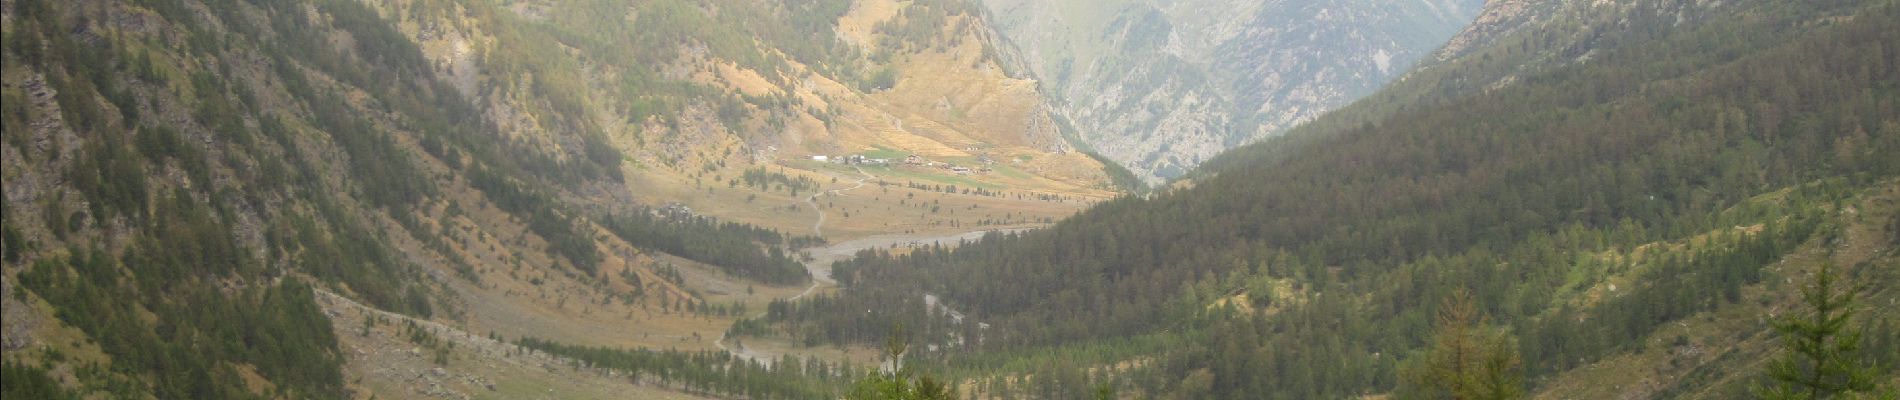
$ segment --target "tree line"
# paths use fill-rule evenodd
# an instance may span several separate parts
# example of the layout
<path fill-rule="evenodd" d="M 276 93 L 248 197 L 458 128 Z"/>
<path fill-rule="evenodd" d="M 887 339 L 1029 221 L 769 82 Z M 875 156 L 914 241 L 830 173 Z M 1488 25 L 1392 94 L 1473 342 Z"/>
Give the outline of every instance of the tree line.
<path fill-rule="evenodd" d="M 1864 18 L 1822 26 L 1788 23 L 1813 14 L 1768 12 L 1783 7 L 1740 7 L 1692 27 L 1660 32 L 1654 39 L 1603 49 L 1592 62 L 1557 66 L 1524 76 L 1516 85 L 1408 104 L 1375 119 L 1337 112 L 1329 130 L 1296 131 L 1287 139 L 1238 150 L 1233 162 L 1188 188 L 1109 201 L 1044 231 L 994 236 L 950 250 L 927 248 L 900 255 L 873 249 L 833 268 L 845 291 L 784 308 L 778 329 L 811 343 L 874 343 L 889 332 L 878 327 L 901 321 L 927 337 L 948 338 L 965 329 L 923 312 L 918 293 L 931 293 L 990 328 L 969 349 L 916 355 L 953 365 L 986 352 L 1017 352 L 1154 335 L 1179 335 L 1207 345 L 1166 351 L 1129 385 L 1160 394 L 1221 398 L 1330 398 L 1388 392 L 1399 386 L 1403 358 L 1428 344 L 1436 300 L 1464 287 L 1494 325 L 1512 333 L 1528 385 L 1578 364 L 1627 351 L 1663 323 L 1739 300 L 1738 289 L 1762 281 L 1762 269 L 1799 244 L 1838 233 L 1839 225 L 1818 213 L 1899 172 L 1900 137 L 1893 83 L 1900 79 L 1900 68 L 1877 54 L 1895 38 L 1896 6 L 1842 6 Z M 1635 279 L 1611 300 L 1589 304 L 1574 301 L 1615 275 Z M 1759 40 L 1737 45 L 1701 46 L 1743 33 Z M 1721 49 L 1728 57 L 1694 53 L 1701 48 Z M 1639 24 L 1671 25 L 1655 14 Z"/>

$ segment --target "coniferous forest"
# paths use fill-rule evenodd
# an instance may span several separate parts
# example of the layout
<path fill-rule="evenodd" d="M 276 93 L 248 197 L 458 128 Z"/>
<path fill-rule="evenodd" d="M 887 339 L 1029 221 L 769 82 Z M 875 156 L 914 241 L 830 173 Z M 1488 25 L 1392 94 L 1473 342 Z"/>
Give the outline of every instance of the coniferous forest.
<path fill-rule="evenodd" d="M 1724 305 L 1757 300 L 1743 295 L 1806 242 L 1833 243 L 1844 232 L 1835 214 L 1862 192 L 1891 185 L 1900 168 L 1900 66 L 1892 56 L 1900 15 L 1895 4 L 1828 3 L 1794 13 L 1788 5 L 1752 4 L 1680 29 L 1616 32 L 1624 46 L 1597 49 L 1591 62 L 1554 67 L 1521 77 L 1512 85 L 1391 107 L 1379 95 L 1276 140 L 1235 150 L 1182 188 L 1105 203 L 1046 230 L 990 237 L 949 250 L 869 251 L 834 267 L 843 294 L 773 307 L 768 319 L 807 343 L 878 343 L 899 323 L 946 348 L 933 356 L 948 373 L 993 374 L 1016 367 L 1005 354 L 1046 354 L 1026 357 L 1056 367 L 1019 369 L 1038 376 L 1126 359 L 1148 360 L 1140 372 L 1093 379 L 1183 398 L 1342 398 L 1401 389 L 1402 371 L 1428 345 L 1439 300 L 1466 289 L 1479 313 L 1507 334 L 1529 388 L 1546 383 L 1552 375 L 1632 351 L 1668 324 Z M 1870 264 L 1856 270 L 1871 290 L 1891 293 L 1894 268 Z M 925 309 L 926 292 L 988 327 L 958 322 Z M 1048 397 L 1083 394 L 1087 385 L 1062 385 L 1073 392 L 1040 392 L 1033 385 L 1000 386 L 999 392 Z M 1808 22 L 1825 15 L 1847 15 L 1828 23 Z M 1637 20 L 1631 26 L 1668 25 Z"/>
<path fill-rule="evenodd" d="M 1149 399 L 1893 398 L 1900 389 L 1900 86 L 1900 0 L 1743 0 L 1465 1 L 1486 10 L 1465 34 L 1376 93 L 1276 136 L 1229 150 L 1177 180 L 1152 185 L 1075 141 L 1015 43 L 997 36 L 993 1 L 749 0 L 559 1 L 402 0 L 0 0 L 0 123 L 6 194 L 0 197 L 1 394 L 7 399 L 124 399 L 642 397 L 778 399 Z M 912 225 L 865 205 L 888 199 L 933 218 L 982 213 L 980 240 L 932 244 L 920 238 L 964 234 L 971 220 Z M 1027 120 L 1021 139 L 951 123 L 903 123 L 922 114 L 963 121 L 972 109 Z M 1028 173 L 1077 152 L 1105 166 L 1076 169 L 1073 183 Z M 821 154 L 934 156 L 927 161 L 825 162 Z M 877 143 L 926 142 L 927 152 L 840 142 L 882 135 Z M 1059 74 L 1094 79 L 1088 65 L 1062 65 Z"/>

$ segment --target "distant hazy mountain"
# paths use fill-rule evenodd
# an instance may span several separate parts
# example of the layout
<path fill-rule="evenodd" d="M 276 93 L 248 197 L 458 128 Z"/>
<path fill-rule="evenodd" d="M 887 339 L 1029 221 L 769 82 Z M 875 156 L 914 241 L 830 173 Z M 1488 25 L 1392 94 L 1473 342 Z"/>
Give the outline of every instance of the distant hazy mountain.
<path fill-rule="evenodd" d="M 1073 124 L 1073 137 L 1148 179 L 1176 176 L 1221 151 L 1279 132 L 1368 93 L 1394 78 L 1464 28 L 1477 15 L 1481 0 L 1432 0 L 1409 2 L 1354 0 L 1136 0 L 1074 1 L 985 0 L 995 25 L 1018 50 L 1058 110 Z"/>

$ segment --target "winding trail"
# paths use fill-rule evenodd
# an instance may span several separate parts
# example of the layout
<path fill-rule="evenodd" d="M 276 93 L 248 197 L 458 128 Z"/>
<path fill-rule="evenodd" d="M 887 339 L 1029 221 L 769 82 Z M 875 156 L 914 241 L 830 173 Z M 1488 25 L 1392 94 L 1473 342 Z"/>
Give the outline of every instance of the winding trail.
<path fill-rule="evenodd" d="M 844 192 L 861 188 L 865 185 L 864 181 L 875 178 L 876 177 L 865 172 L 859 167 L 853 167 L 863 177 L 855 181 L 853 187 L 818 192 L 806 197 L 805 202 L 817 212 L 817 217 L 813 227 L 813 232 L 815 236 L 823 237 L 822 227 L 826 220 L 826 213 L 815 201 L 818 197 L 829 193 L 829 194 L 842 196 Z"/>
<path fill-rule="evenodd" d="M 794 301 L 810 295 L 823 286 L 835 286 L 835 281 L 830 276 L 832 263 L 853 258 L 860 251 L 877 248 L 886 248 L 907 245 L 952 244 L 964 241 L 975 241 L 992 232 L 1012 233 L 1035 229 L 1039 227 L 1015 227 L 1011 228 L 995 228 L 955 233 L 887 234 L 869 236 L 833 244 L 820 248 L 811 249 L 811 260 L 803 263 L 813 278 L 813 284 L 803 292 L 785 300 Z M 760 362 L 769 365 L 778 358 L 778 354 L 770 354 L 748 347 L 727 345 L 727 334 L 722 331 L 714 346 L 740 358 Z M 762 311 L 749 318 L 763 318 L 767 313 Z M 938 305 L 946 310 L 950 308 Z"/>
<path fill-rule="evenodd" d="M 823 208 L 815 202 L 818 197 L 827 194 L 840 195 L 844 192 L 865 187 L 865 181 L 876 178 L 859 167 L 853 167 L 862 177 L 853 182 L 853 187 L 821 191 L 807 196 L 803 201 L 818 214 L 812 228 L 813 235 L 823 238 L 822 228 L 826 220 L 827 216 Z M 788 301 L 796 301 L 813 293 L 822 286 L 835 283 L 830 276 L 829 264 L 836 260 L 812 260 L 803 263 L 812 279 L 811 285 L 799 294 L 786 299 Z M 726 344 L 728 332 L 721 332 L 719 337 L 715 342 L 715 346 L 722 350 L 744 359 L 760 361 L 769 365 L 774 359 L 742 346 L 736 350 L 729 348 Z M 763 318 L 767 312 L 761 312 L 749 318 Z"/>
<path fill-rule="evenodd" d="M 994 228 L 947 234 L 940 233 L 884 234 L 868 236 L 809 250 L 811 259 L 803 263 L 812 278 L 812 284 L 799 294 L 785 299 L 787 301 L 796 301 L 814 293 L 823 286 L 835 286 L 836 282 L 831 276 L 831 265 L 835 262 L 850 259 L 860 251 L 876 248 L 887 248 L 903 245 L 917 245 L 937 243 L 953 243 L 976 240 L 991 232 L 1020 232 L 1039 227 L 1016 227 L 1012 228 Z M 817 198 L 826 194 L 844 196 L 845 192 L 865 187 L 865 181 L 876 178 L 857 167 L 857 172 L 864 177 L 855 181 L 851 187 L 817 192 L 805 198 L 805 202 L 819 213 L 813 226 L 813 234 L 823 237 L 822 228 L 826 220 L 826 213 L 816 202 Z M 714 346 L 740 358 L 769 365 L 777 359 L 777 355 L 765 353 L 742 345 L 735 348 L 727 345 L 727 333 L 722 331 Z M 750 318 L 763 318 L 768 312 L 762 311 Z"/>

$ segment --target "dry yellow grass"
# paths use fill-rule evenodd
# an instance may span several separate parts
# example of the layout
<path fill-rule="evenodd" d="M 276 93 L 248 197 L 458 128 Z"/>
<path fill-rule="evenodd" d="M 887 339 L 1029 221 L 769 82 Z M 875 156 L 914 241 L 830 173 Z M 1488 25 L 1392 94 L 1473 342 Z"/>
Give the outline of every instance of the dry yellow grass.
<path fill-rule="evenodd" d="M 745 282 L 722 276 L 715 268 L 680 258 L 638 250 L 597 226 L 593 235 L 604 259 L 596 277 L 577 276 L 574 269 L 544 253 L 547 243 L 528 230 L 524 222 L 498 209 L 463 181 L 444 182 L 444 199 L 420 208 L 417 217 L 429 235 L 442 235 L 453 257 L 438 257 L 409 235 L 392 235 L 393 245 L 415 256 L 447 289 L 438 314 L 462 330 L 513 338 L 530 336 L 582 345 L 697 350 L 714 349 L 713 342 L 736 317 L 710 317 L 689 313 L 676 306 L 693 300 L 720 303 L 745 302 L 750 309 L 763 309 L 770 299 L 788 297 L 804 287 L 781 287 Z M 655 273 L 662 265 L 676 266 L 685 278 L 683 284 L 670 283 Z M 638 275 L 644 296 L 629 304 L 619 296 L 636 290 L 622 274 Z M 454 269 L 459 262 L 471 266 L 474 279 L 466 279 Z M 391 233 L 404 231 L 386 218 L 382 223 Z"/>
<path fill-rule="evenodd" d="M 886 0 L 867 0 L 853 2 L 852 8 L 843 16 L 839 19 L 837 29 L 840 38 L 848 42 L 862 46 L 875 42 L 873 30 L 877 23 L 888 20 L 896 16 L 901 7 L 896 1 Z"/>
<path fill-rule="evenodd" d="M 635 384 L 608 371 L 575 367 L 567 360 L 536 352 L 528 352 L 509 344 L 492 340 L 486 336 L 427 321 L 412 322 L 447 345 L 447 363 L 436 364 L 433 350 L 410 341 L 405 331 L 412 320 L 404 316 L 378 311 L 327 293 L 318 293 L 318 302 L 333 319 L 332 325 L 346 360 L 344 375 L 356 399 L 421 399 L 444 398 L 503 399 L 534 398 L 597 399 L 639 398 L 646 399 L 697 399 L 701 397 L 650 384 Z M 368 319 L 378 322 L 366 325 Z"/>
<path fill-rule="evenodd" d="M 755 71 L 741 68 L 732 63 L 726 62 L 715 63 L 715 69 L 718 75 L 731 87 L 746 95 L 755 96 L 764 96 L 783 92 L 783 89 L 771 83 Z"/>
<path fill-rule="evenodd" d="M 970 154 L 939 138 L 924 137 L 913 132 L 910 128 L 914 123 L 890 116 L 885 115 L 881 112 L 867 108 L 860 108 L 858 112 L 863 113 L 854 115 L 849 121 L 854 126 L 862 129 L 858 135 L 845 136 L 865 145 L 884 145 L 888 147 L 930 158 L 970 157 Z M 974 143 L 965 138 L 964 143 Z"/>
<path fill-rule="evenodd" d="M 788 163 L 768 166 L 767 170 L 817 180 L 825 194 L 813 200 L 826 211 L 825 237 L 836 240 L 887 233 L 967 231 L 977 229 L 982 220 L 1034 222 L 1064 218 L 1114 193 L 1065 185 L 1059 182 L 1038 177 L 1009 181 L 999 175 L 958 177 L 978 184 L 990 179 L 1000 183 L 1007 197 L 954 194 L 906 188 L 905 183 L 942 184 L 916 176 L 900 176 L 866 167 L 875 176 L 860 188 L 849 190 L 862 175 L 839 164 Z M 804 200 L 816 191 L 807 190 L 794 197 L 784 191 L 758 191 L 741 186 L 731 187 L 716 177 L 728 179 L 738 176 L 742 168 L 736 166 L 702 178 L 697 186 L 692 178 L 667 174 L 650 174 L 628 178 L 643 191 L 633 194 L 636 199 L 651 204 L 680 202 L 700 213 L 718 216 L 723 220 L 748 223 L 799 235 L 810 235 L 818 213 Z M 1068 196 L 1068 200 L 1051 202 L 1033 198 L 1037 193 Z M 931 170 L 932 177 L 955 177 L 946 171 Z M 818 165 L 826 166 L 825 170 L 805 169 Z"/>
<path fill-rule="evenodd" d="M 730 133 L 705 110 L 689 107 L 675 136 L 654 121 L 622 121 L 603 116 L 612 143 L 630 155 L 625 170 L 632 193 L 590 196 L 655 205 L 678 201 L 703 214 L 800 235 L 813 234 L 820 211 L 826 216 L 821 232 L 832 241 L 892 233 L 950 233 L 1059 220 L 1114 194 L 1102 189 L 1107 179 L 1096 161 L 1038 140 L 1056 137 L 1036 94 L 1034 82 L 1007 78 L 983 54 L 979 39 L 967 31 L 956 46 L 899 56 L 896 64 L 903 77 L 895 89 L 865 96 L 848 85 L 792 64 L 795 81 L 781 88 L 755 72 L 712 58 L 681 63 L 690 79 L 754 96 L 790 93 L 804 103 L 782 126 L 755 119 L 730 129 L 743 132 L 778 129 L 773 135 Z M 424 207 L 417 216 L 428 233 L 449 232 L 450 257 L 437 256 L 414 238 L 398 235 L 392 239 L 444 284 L 441 319 L 469 332 L 496 333 L 506 337 L 534 336 L 572 344 L 626 347 L 708 349 L 733 320 L 662 311 L 662 305 L 688 301 L 743 302 L 754 313 L 772 299 L 793 296 L 805 287 L 777 287 L 725 277 L 715 268 L 670 256 L 639 251 L 601 229 L 594 232 L 605 260 L 595 277 L 571 277 L 571 268 L 546 253 L 547 243 L 463 182 L 447 182 L 443 201 Z M 857 170 L 779 161 L 812 154 L 831 154 L 880 147 L 968 165 L 983 154 L 1008 166 L 1008 172 L 963 176 L 928 168 L 877 170 L 861 187 Z M 744 169 L 762 167 L 821 182 L 823 196 L 727 187 Z M 905 3 L 877 0 L 859 2 L 839 21 L 841 36 L 864 43 L 875 41 L 874 25 L 897 15 Z M 508 132 L 531 142 L 548 138 L 533 113 L 504 111 L 497 118 Z M 945 193 L 903 187 L 909 182 L 991 188 L 1008 194 L 1002 197 Z M 678 266 L 686 278 L 682 284 L 667 283 L 654 272 L 664 265 Z M 435 57 L 463 51 L 444 41 L 427 45 Z M 639 290 L 647 294 L 640 302 L 624 303 L 615 295 Z M 454 271 L 461 262 L 473 267 L 473 281 Z M 634 289 L 620 274 L 636 275 L 646 286 Z M 431 174 L 446 174 L 447 168 L 429 160 Z M 385 230 L 399 232 L 393 221 L 383 220 Z M 1036 198 L 1044 194 L 1064 197 L 1053 202 Z M 451 200 L 461 212 L 449 212 Z"/>

